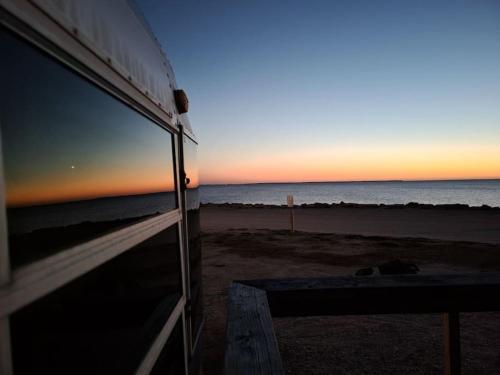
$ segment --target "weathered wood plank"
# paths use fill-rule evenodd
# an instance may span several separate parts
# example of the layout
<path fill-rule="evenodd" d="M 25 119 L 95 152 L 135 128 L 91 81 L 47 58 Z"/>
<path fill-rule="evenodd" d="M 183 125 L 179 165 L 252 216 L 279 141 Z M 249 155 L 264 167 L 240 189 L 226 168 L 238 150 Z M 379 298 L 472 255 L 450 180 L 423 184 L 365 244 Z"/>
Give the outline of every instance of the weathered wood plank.
<path fill-rule="evenodd" d="M 5 375 L 11 375 L 13 372 L 11 351 L 10 330 L 9 322 L 9 318 L 3 317 L 5 318 L 0 318 L 0 374 Z"/>
<path fill-rule="evenodd" d="M 460 336 L 459 313 L 456 312 L 443 313 L 444 343 L 444 361 L 445 375 L 461 375 L 461 359 Z"/>
<path fill-rule="evenodd" d="M 340 276 L 313 278 L 289 278 L 269 279 L 247 280 L 235 280 L 234 282 L 241 283 L 270 291 L 297 289 L 346 288 L 393 287 L 395 288 L 417 286 L 454 285 L 496 285 L 500 284 L 500 273 L 496 272 L 481 272 L 482 273 L 449 274 L 427 275 L 385 275 L 369 277 L 351 276 Z"/>
<path fill-rule="evenodd" d="M 270 312 L 265 291 L 249 286 L 233 282 L 228 291 L 228 311 L 226 333 L 226 344 L 224 370 L 226 375 L 232 375 L 236 374 L 247 375 L 284 374 L 282 363 L 274 331 Z"/>
<path fill-rule="evenodd" d="M 292 279 L 248 280 L 238 282 L 266 291 L 272 315 L 280 317 L 288 316 L 338 315 L 398 313 L 426 313 L 456 311 L 491 311 L 500 310 L 500 298 L 496 298 L 500 293 L 500 273 L 480 273 L 478 274 L 450 275 L 412 275 L 365 277 L 340 277 Z"/>

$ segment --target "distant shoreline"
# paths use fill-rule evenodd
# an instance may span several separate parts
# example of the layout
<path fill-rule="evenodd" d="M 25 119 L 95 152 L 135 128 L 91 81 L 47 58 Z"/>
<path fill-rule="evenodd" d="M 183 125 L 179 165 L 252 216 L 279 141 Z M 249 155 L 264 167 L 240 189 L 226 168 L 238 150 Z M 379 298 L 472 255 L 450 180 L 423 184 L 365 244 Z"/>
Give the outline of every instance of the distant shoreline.
<path fill-rule="evenodd" d="M 500 210 L 500 207 L 494 207 L 487 205 L 475 206 L 471 206 L 467 204 L 427 204 L 412 202 L 405 204 L 371 204 L 349 203 L 342 202 L 338 203 L 318 203 L 294 205 L 294 208 L 362 208 L 402 209 L 412 208 L 421 209 L 436 209 L 459 210 Z M 200 203 L 201 207 L 240 208 L 287 208 L 287 205 L 274 205 L 255 203 L 257 204 L 245 203 Z"/>
<path fill-rule="evenodd" d="M 204 184 L 200 184 L 200 187 L 209 186 L 211 187 L 216 186 L 236 186 L 259 185 L 277 185 L 300 184 L 341 184 L 364 183 L 394 183 L 433 182 L 479 182 L 483 181 L 486 182 L 495 181 L 500 182 L 500 177 L 498 178 L 486 178 L 464 179 L 436 179 L 410 180 L 402 179 L 380 180 L 353 180 L 331 181 L 306 181 L 284 182 L 260 182 L 238 183 L 224 183 Z"/>

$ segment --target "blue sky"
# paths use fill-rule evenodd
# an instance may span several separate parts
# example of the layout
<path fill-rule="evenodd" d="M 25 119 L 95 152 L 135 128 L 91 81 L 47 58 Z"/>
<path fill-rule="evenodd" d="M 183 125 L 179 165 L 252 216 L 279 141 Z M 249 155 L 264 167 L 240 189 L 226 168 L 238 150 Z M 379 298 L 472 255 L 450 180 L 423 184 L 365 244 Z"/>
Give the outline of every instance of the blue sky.
<path fill-rule="evenodd" d="M 179 86 L 186 90 L 190 98 L 190 118 L 200 141 L 200 166 L 202 183 L 237 182 L 412 178 L 461 178 L 500 177 L 500 1 L 176 1 L 140 0 L 139 4 L 172 63 Z M 415 160 L 415 152 L 428 155 Z M 401 165 L 393 164 L 396 157 Z M 322 166 L 308 169 L 308 165 Z"/>

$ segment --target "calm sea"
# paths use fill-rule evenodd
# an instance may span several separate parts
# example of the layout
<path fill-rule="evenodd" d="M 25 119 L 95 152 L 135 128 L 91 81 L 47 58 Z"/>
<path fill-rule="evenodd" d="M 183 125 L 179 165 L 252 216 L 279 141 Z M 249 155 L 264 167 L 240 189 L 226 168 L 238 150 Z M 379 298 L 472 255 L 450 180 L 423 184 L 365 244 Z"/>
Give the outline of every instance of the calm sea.
<path fill-rule="evenodd" d="M 376 182 L 344 182 L 310 183 L 251 184 L 233 185 L 205 185 L 200 188 L 200 198 L 202 203 L 246 203 L 253 204 L 257 203 L 279 205 L 286 203 L 286 196 L 290 194 L 294 196 L 295 204 L 328 203 L 338 203 L 342 201 L 348 203 L 379 204 L 405 204 L 411 202 L 431 204 L 453 204 L 458 203 L 473 206 L 487 205 L 496 207 L 500 207 L 500 180 L 461 180 L 459 181 L 398 181 Z"/>

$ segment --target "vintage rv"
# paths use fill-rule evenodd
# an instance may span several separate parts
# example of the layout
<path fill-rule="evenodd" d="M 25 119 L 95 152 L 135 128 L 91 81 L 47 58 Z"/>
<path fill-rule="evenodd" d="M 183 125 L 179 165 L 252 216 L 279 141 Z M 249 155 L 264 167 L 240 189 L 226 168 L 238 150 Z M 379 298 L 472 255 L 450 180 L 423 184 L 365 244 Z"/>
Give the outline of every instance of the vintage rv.
<path fill-rule="evenodd" d="M 0 0 L 0 89 L 0 183 L 0 374 L 190 374 L 199 372 L 203 315 L 201 299 L 201 254 L 199 232 L 199 208 L 196 158 L 197 142 L 187 118 L 187 97 L 177 86 L 171 66 L 145 21 L 133 4 L 125 0 Z"/>

